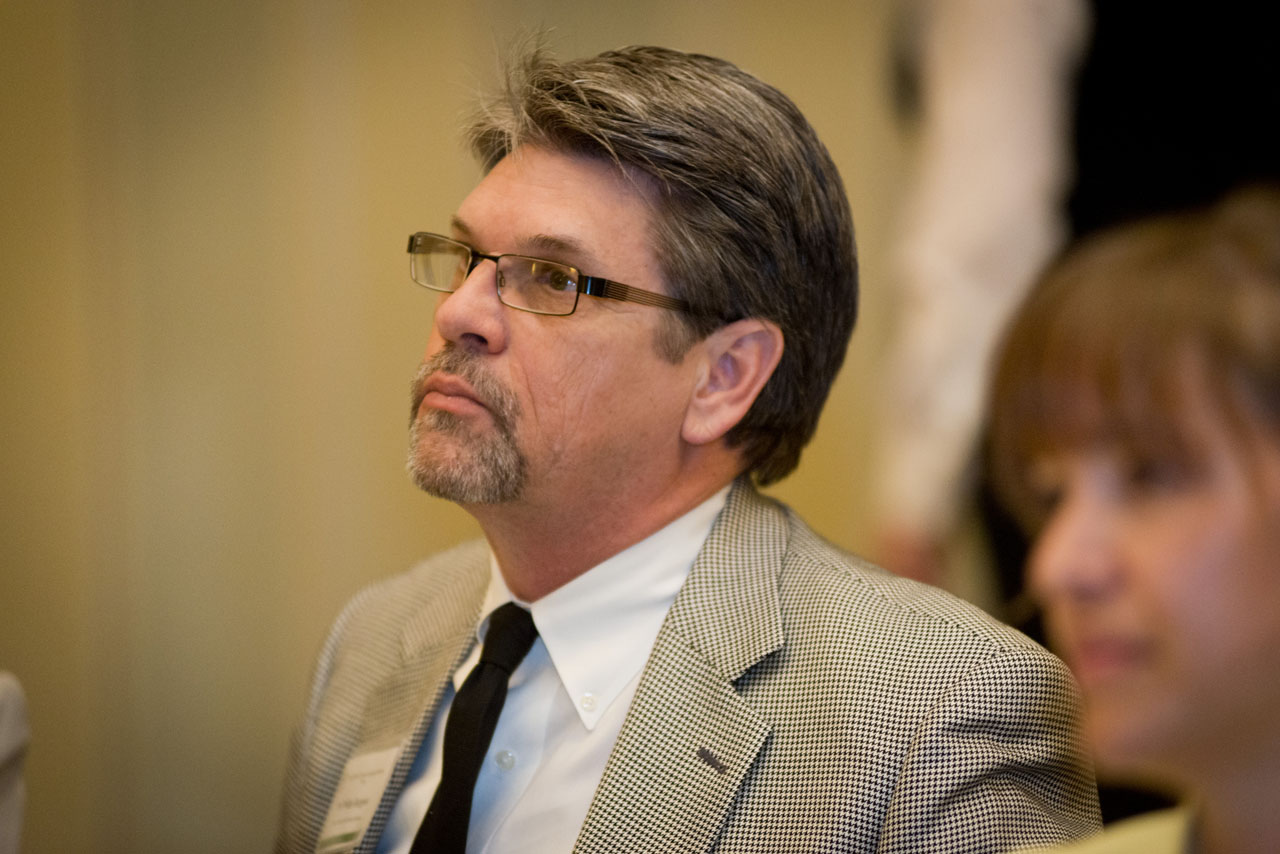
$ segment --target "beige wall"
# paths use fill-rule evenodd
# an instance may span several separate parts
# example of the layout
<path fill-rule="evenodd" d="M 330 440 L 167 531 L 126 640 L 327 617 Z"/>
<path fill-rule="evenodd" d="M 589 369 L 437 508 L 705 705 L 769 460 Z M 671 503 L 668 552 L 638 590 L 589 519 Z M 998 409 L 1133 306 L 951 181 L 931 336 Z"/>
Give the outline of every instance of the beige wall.
<path fill-rule="evenodd" d="M 858 224 L 865 282 L 862 325 L 817 437 L 799 472 L 777 489 L 834 540 L 855 548 L 870 538 L 865 488 L 873 355 L 884 334 L 885 253 L 902 163 L 885 90 L 889 0 L 613 2 L 599 0 L 360 2 L 325 0 L 0 0 L 0 390 L 6 411 L 0 422 L 0 668 L 16 671 L 29 693 L 34 733 L 28 776 L 27 852 L 212 852 L 264 850 L 269 846 L 289 729 L 300 709 L 311 658 L 337 608 L 359 586 L 477 530 L 462 512 L 415 492 L 402 474 L 407 385 L 426 337 L 428 300 L 407 281 L 403 237 L 412 230 L 441 228 L 476 176 L 455 131 L 473 90 L 491 81 L 496 51 L 518 30 L 547 25 L 557 52 L 575 56 L 626 43 L 653 42 L 726 56 L 788 92 L 811 117 L 844 173 Z"/>

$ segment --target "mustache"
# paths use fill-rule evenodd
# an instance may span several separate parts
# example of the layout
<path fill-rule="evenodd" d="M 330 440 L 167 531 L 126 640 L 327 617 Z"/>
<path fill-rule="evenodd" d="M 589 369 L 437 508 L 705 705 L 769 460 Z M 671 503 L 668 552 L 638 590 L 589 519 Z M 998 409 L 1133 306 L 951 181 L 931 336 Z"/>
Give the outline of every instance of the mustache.
<path fill-rule="evenodd" d="M 513 425 L 520 413 L 520 406 L 514 394 L 483 367 L 479 357 L 459 348 L 451 342 L 447 342 L 444 348 L 422 362 L 411 384 L 411 400 L 410 425 L 416 422 L 420 406 L 426 394 L 426 385 L 429 378 L 436 373 L 447 373 L 461 378 L 472 387 L 478 400 L 490 413 L 498 430 L 511 435 Z"/>

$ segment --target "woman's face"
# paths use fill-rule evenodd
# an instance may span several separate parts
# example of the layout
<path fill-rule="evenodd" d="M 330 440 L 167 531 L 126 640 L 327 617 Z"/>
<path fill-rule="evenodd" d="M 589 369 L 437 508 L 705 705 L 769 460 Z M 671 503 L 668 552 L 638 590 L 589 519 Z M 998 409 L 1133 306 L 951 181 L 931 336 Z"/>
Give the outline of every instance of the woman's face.
<path fill-rule="evenodd" d="M 1108 442 L 1044 455 L 1034 462 L 1031 476 L 1046 504 L 1048 521 L 1034 544 L 1029 567 L 1031 590 L 1043 607 L 1051 642 L 1076 673 L 1085 696 L 1087 725 L 1102 770 L 1129 776 L 1195 779 L 1215 766 L 1239 767 L 1255 753 L 1280 750 L 1280 558 L 1280 440 L 1260 429 L 1234 430 L 1207 393 L 1204 370 L 1188 371 L 1182 428 L 1192 452 L 1143 456 Z"/>

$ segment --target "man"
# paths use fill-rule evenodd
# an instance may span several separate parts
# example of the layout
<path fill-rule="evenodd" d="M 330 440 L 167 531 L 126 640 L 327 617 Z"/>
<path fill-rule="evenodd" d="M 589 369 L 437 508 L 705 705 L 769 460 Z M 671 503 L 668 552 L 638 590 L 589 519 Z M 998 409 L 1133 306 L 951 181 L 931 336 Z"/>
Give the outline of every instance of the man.
<path fill-rule="evenodd" d="M 442 293 L 423 366 L 414 384 L 409 472 L 423 489 L 461 504 L 479 520 L 486 540 L 461 546 L 359 595 L 339 618 L 321 655 L 305 722 L 294 740 L 278 851 L 989 851 L 1083 835 L 1097 826 L 1093 781 L 1078 747 L 1076 694 L 1062 664 L 1030 641 L 942 592 L 885 574 L 822 541 L 787 509 L 753 490 L 793 470 L 843 358 L 856 310 L 856 266 L 850 213 L 836 169 L 810 126 L 784 95 L 721 60 L 656 48 L 633 48 L 561 65 L 535 52 L 476 122 L 470 138 L 487 174 L 456 211 L 449 236 L 419 232 L 409 240 L 415 280 Z"/>

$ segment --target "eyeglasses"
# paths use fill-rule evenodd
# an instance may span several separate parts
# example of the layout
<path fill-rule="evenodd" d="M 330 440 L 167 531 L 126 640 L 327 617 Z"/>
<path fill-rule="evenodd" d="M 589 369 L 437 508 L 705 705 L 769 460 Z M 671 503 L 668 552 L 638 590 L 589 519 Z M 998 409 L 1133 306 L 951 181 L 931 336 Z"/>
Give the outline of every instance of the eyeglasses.
<path fill-rule="evenodd" d="M 481 261 L 493 261 L 497 268 L 497 290 L 501 303 L 516 309 L 544 315 L 567 316 L 575 311 L 580 293 L 685 312 L 693 310 L 686 301 L 582 273 L 570 265 L 513 254 L 493 255 L 479 252 L 462 242 L 434 233 L 420 232 L 409 236 L 408 251 L 411 257 L 411 277 L 417 283 L 429 289 L 447 293 L 456 291 Z"/>

